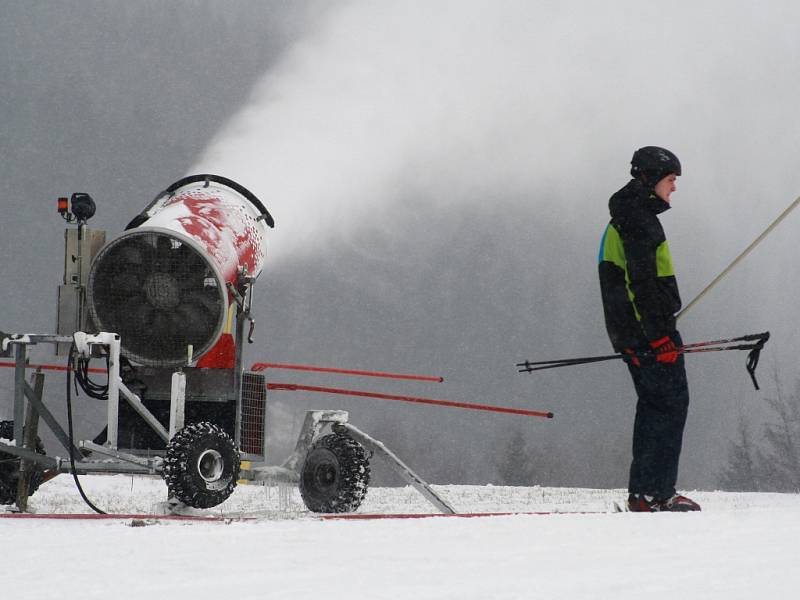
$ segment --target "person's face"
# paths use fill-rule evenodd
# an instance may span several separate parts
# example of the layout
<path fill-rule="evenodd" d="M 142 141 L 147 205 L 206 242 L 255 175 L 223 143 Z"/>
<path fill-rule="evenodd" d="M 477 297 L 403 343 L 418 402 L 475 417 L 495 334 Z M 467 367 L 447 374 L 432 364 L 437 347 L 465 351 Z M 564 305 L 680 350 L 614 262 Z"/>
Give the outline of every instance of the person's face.
<path fill-rule="evenodd" d="M 672 193 L 676 191 L 676 182 L 677 176 L 674 174 L 669 174 L 658 182 L 655 186 L 654 190 L 656 195 L 661 199 L 668 204 L 670 203 L 670 197 Z"/>

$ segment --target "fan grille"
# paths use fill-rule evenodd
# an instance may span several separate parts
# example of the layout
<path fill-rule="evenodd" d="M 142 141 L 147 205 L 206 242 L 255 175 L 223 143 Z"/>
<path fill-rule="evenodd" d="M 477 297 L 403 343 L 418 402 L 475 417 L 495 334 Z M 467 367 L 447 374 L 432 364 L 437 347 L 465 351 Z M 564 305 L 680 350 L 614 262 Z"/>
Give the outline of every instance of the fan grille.
<path fill-rule="evenodd" d="M 199 357 L 212 347 L 222 331 L 227 307 L 225 286 L 207 259 L 189 243 L 165 232 L 135 230 L 112 241 L 102 249 L 94 260 L 88 286 L 87 297 L 91 316 L 98 330 L 120 333 L 122 351 L 129 359 L 142 364 L 157 366 L 170 366 L 185 364 L 189 345 L 193 347 L 194 356 Z"/>

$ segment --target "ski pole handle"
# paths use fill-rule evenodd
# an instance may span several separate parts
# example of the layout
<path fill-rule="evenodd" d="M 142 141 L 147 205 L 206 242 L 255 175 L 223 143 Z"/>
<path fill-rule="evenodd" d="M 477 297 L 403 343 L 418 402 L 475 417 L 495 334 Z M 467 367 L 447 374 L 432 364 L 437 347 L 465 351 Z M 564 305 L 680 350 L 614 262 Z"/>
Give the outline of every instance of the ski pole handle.
<path fill-rule="evenodd" d="M 770 337 L 770 332 L 762 332 L 764 333 L 750 334 L 733 338 L 684 344 L 681 348 L 695 348 L 733 343 L 741 341 L 757 341 L 762 343 L 762 346 Z"/>

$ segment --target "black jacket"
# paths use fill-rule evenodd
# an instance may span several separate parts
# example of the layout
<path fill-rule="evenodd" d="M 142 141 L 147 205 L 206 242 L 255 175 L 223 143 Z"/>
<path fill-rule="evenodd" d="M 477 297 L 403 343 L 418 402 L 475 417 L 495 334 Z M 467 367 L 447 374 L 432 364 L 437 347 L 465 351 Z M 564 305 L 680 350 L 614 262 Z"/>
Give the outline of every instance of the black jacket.
<path fill-rule="evenodd" d="M 638 180 L 634 179 L 610 198 L 609 205 L 611 219 L 601 242 L 599 260 L 599 276 L 607 330 L 615 350 L 645 347 L 649 341 L 657 340 L 675 331 L 675 314 L 680 310 L 681 302 L 668 245 L 657 215 L 668 209 L 669 205 L 655 195 L 653 191 Z"/>

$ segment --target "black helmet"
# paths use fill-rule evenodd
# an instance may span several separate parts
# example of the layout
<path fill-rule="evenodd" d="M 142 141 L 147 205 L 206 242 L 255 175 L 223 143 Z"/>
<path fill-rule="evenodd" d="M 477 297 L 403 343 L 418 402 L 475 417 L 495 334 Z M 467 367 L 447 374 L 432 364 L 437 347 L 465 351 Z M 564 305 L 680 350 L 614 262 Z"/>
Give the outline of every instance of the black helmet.
<path fill-rule="evenodd" d="M 646 146 L 635 151 L 631 161 L 631 175 L 649 185 L 654 185 L 664 177 L 670 174 L 681 175 L 681 165 L 679 160 L 675 154 L 668 150 L 660 147 L 652 146 Z"/>

